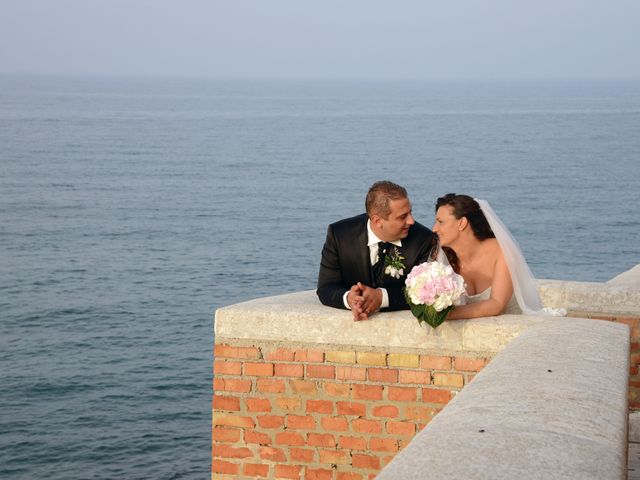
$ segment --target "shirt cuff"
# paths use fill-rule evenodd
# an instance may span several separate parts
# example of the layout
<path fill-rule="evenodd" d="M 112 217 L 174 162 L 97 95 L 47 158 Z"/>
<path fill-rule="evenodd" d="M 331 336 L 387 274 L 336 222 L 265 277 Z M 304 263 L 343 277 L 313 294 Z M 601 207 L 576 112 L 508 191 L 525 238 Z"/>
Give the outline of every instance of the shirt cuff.
<path fill-rule="evenodd" d="M 384 288 L 380 288 L 380 289 L 382 293 L 382 302 L 380 308 L 380 309 L 389 307 L 389 299 L 387 290 Z"/>
<path fill-rule="evenodd" d="M 350 310 L 351 310 L 349 303 L 348 305 L 347 297 L 349 293 L 349 290 L 347 290 L 343 296 L 343 302 L 346 308 Z"/>

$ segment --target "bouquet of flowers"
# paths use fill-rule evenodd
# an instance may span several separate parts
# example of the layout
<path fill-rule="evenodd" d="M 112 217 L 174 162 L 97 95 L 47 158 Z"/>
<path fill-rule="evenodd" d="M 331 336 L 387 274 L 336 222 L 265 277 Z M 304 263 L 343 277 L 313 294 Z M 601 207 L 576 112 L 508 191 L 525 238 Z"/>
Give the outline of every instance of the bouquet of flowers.
<path fill-rule="evenodd" d="M 443 322 L 455 303 L 465 292 L 464 279 L 454 271 L 450 266 L 434 261 L 423 263 L 414 267 L 408 275 L 405 281 L 405 297 L 414 316 L 418 319 L 419 323 L 424 322 L 435 328 Z"/>

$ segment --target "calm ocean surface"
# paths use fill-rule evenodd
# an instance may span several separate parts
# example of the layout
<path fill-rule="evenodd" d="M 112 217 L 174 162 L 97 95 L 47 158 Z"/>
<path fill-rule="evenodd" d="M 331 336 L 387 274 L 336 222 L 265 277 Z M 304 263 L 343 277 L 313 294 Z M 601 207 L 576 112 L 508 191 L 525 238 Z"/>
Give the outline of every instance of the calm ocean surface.
<path fill-rule="evenodd" d="M 209 476 L 213 317 L 216 308 L 252 298 L 314 288 L 327 223 L 362 212 L 364 195 L 372 181 L 388 178 L 408 187 L 417 220 L 432 226 L 434 198 L 450 191 L 488 199 L 518 239 L 537 277 L 603 282 L 640 262 L 640 82 L 425 83 L 297 82 L 65 78 L 0 76 L 0 479 L 63 479 L 108 478 L 201 479 Z"/>

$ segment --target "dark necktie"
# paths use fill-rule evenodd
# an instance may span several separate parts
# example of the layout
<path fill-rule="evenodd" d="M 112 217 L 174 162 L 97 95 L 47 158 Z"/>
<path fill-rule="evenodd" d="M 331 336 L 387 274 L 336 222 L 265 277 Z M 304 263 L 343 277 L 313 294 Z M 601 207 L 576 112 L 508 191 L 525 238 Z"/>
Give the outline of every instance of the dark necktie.
<path fill-rule="evenodd" d="M 392 248 L 392 244 L 388 242 L 378 242 L 378 260 L 372 267 L 373 278 L 375 287 L 381 287 L 384 282 L 385 258 L 389 253 L 391 248 Z"/>

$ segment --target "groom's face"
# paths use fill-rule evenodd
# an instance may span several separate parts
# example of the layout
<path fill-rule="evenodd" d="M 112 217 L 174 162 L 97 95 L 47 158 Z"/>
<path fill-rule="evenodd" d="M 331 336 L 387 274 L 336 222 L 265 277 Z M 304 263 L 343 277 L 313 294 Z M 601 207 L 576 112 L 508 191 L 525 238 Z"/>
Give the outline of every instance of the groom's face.
<path fill-rule="evenodd" d="M 382 240 L 390 242 L 405 238 L 408 235 L 410 227 L 415 223 L 412 213 L 412 207 L 408 198 L 396 200 L 390 200 L 390 213 L 386 219 L 378 216 L 375 223 L 379 228 L 379 232 L 375 232 Z"/>

